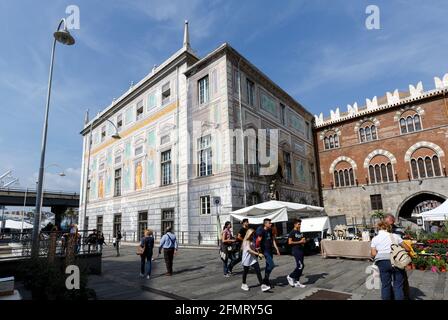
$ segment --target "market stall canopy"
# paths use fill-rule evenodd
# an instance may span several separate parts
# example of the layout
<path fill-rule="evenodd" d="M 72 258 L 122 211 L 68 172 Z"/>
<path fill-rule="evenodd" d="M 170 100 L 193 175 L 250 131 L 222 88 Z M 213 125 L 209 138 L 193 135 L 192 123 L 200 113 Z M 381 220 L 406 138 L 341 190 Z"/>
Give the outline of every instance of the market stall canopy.
<path fill-rule="evenodd" d="M 288 221 L 289 215 L 308 214 L 316 214 L 324 212 L 324 208 L 320 207 L 297 203 L 272 200 L 237 210 L 230 213 L 230 216 L 240 221 L 246 218 L 249 219 L 250 224 L 262 224 L 264 219 L 267 218 L 271 219 L 273 223 Z"/>
<path fill-rule="evenodd" d="M 422 217 L 424 221 L 443 221 L 447 219 L 448 219 L 448 200 L 447 200 L 437 207 L 431 210 L 421 213 L 421 217 Z"/>
<path fill-rule="evenodd" d="M 21 230 L 22 228 L 22 222 L 20 221 L 13 220 L 7 219 L 5 222 L 5 228 L 8 229 L 14 229 Z M 23 229 L 32 229 L 33 227 L 33 225 L 29 223 L 25 222 L 23 222 Z"/>
<path fill-rule="evenodd" d="M 302 219 L 300 231 L 303 232 L 321 232 L 327 229 L 330 229 L 330 221 L 328 215 L 323 217 L 308 218 Z"/>

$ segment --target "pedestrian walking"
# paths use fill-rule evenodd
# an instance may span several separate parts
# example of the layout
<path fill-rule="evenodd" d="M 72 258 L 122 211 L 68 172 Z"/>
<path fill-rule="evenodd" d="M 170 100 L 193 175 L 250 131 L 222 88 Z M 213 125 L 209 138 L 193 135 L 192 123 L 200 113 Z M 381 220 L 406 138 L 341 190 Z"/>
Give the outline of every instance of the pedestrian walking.
<path fill-rule="evenodd" d="M 140 255 L 141 259 L 141 263 L 140 276 L 142 277 L 146 277 L 147 279 L 151 279 L 150 278 L 152 267 L 152 258 L 153 254 L 154 242 L 153 232 L 151 229 L 147 229 L 144 233 L 144 238 L 143 236 L 140 242 L 140 247 L 144 250 L 142 250 Z"/>
<path fill-rule="evenodd" d="M 246 282 L 247 278 L 247 274 L 248 274 L 251 267 L 255 270 L 259 283 L 263 292 L 267 291 L 271 288 L 263 283 L 263 280 L 259 264 L 256 258 L 263 259 L 263 254 L 256 251 L 253 242 L 253 237 L 255 230 L 253 229 L 248 229 L 245 233 L 242 243 L 242 257 L 243 275 L 241 289 L 249 292 L 249 287 Z"/>
<path fill-rule="evenodd" d="M 242 221 L 242 226 L 237 235 L 235 240 L 236 240 L 233 246 L 234 249 L 233 256 L 234 259 L 229 267 L 230 270 L 233 270 L 234 266 L 238 264 L 238 263 L 242 261 L 242 247 L 243 241 L 247 232 L 249 228 L 249 220 L 245 217 Z"/>
<path fill-rule="evenodd" d="M 289 233 L 288 238 L 288 243 L 291 248 L 291 252 L 296 262 L 296 266 L 294 270 L 291 274 L 287 275 L 287 280 L 290 286 L 295 287 L 305 288 L 307 286 L 300 283 L 300 278 L 303 272 L 304 266 L 304 246 L 307 241 L 303 234 L 300 230 L 301 226 L 301 219 L 294 219 L 294 226 L 293 230 Z"/>
<path fill-rule="evenodd" d="M 98 232 L 97 241 L 97 251 L 101 253 L 103 248 L 103 245 L 106 245 L 104 235 L 101 231 Z"/>
<path fill-rule="evenodd" d="M 255 235 L 256 247 L 257 251 L 262 253 L 264 256 L 266 261 L 265 274 L 263 282 L 266 286 L 272 287 L 269 278 L 271 273 L 274 268 L 273 253 L 274 248 L 278 256 L 280 256 L 280 252 L 274 239 L 273 240 L 272 227 L 272 220 L 266 217 L 263 221 L 263 225 L 258 227 Z"/>
<path fill-rule="evenodd" d="M 178 243 L 175 235 L 172 231 L 172 227 L 170 226 L 166 228 L 166 232 L 162 237 L 160 242 L 159 251 L 158 251 L 160 256 L 161 253 L 163 248 L 164 258 L 165 262 L 167 271 L 165 275 L 170 276 L 172 276 L 173 272 L 173 261 L 175 253 L 178 251 Z"/>
<path fill-rule="evenodd" d="M 119 230 L 117 230 L 117 232 L 114 245 L 116 249 L 117 253 L 116 257 L 120 256 L 120 243 L 122 238 L 121 231 Z"/>
<path fill-rule="evenodd" d="M 223 230 L 221 236 L 222 241 L 221 242 L 221 251 L 226 254 L 225 259 L 222 259 L 223 263 L 223 269 L 225 278 L 231 276 L 234 264 L 233 261 L 235 260 L 234 253 L 234 245 L 236 241 L 233 236 L 231 230 L 231 221 L 226 221 L 224 225 Z"/>
<path fill-rule="evenodd" d="M 403 300 L 405 299 L 403 287 L 404 283 L 404 274 L 407 272 L 391 265 L 391 246 L 394 242 L 402 246 L 409 251 L 408 247 L 398 235 L 391 233 L 391 226 L 384 221 L 381 221 L 378 225 L 378 235 L 373 238 L 371 242 L 371 254 L 375 259 L 375 264 L 377 265 L 380 272 L 381 286 L 381 296 L 383 300 L 392 300 L 392 293 L 395 300 Z"/>
<path fill-rule="evenodd" d="M 390 226 L 391 233 L 392 233 L 403 239 L 405 235 L 398 227 L 395 223 L 396 220 L 394 215 L 390 214 L 386 214 L 384 217 L 384 222 L 389 226 Z M 403 285 L 404 299 L 406 300 L 410 300 L 410 289 L 408 277 L 406 270 L 404 270 L 403 275 Z M 412 245 L 408 246 L 413 252 Z M 407 244 L 407 241 L 403 243 Z M 392 294 L 393 296 L 393 291 Z"/>

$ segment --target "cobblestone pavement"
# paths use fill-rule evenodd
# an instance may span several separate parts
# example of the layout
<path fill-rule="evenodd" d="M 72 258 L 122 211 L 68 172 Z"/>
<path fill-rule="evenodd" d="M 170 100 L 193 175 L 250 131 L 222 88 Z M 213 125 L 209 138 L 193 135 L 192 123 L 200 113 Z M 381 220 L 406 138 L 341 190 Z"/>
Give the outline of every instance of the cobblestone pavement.
<path fill-rule="evenodd" d="M 163 256 L 153 261 L 153 271 L 150 280 L 139 278 L 140 258 L 135 253 L 135 245 L 122 247 L 120 257 L 116 257 L 112 248 L 107 247 L 103 254 L 103 274 L 99 276 L 89 276 L 89 286 L 96 290 L 99 299 L 190 299 L 269 300 L 293 300 L 306 298 L 319 289 L 323 289 L 352 294 L 351 299 L 380 300 L 380 293 L 379 289 L 367 289 L 366 280 L 369 275 L 365 270 L 371 263 L 367 261 L 344 259 L 323 259 L 320 255 L 306 256 L 304 273 L 301 282 L 307 285 L 305 289 L 291 287 L 287 284 L 286 275 L 294 269 L 295 264 L 292 256 L 286 255 L 274 258 L 276 266 L 271 275 L 271 280 L 274 286 L 269 292 L 263 293 L 257 283 L 257 279 L 254 273 L 249 273 L 247 282 L 250 287 L 248 292 L 241 290 L 242 269 L 240 265 L 234 268 L 235 275 L 229 278 L 224 278 L 222 263 L 218 256 L 218 249 L 192 249 L 180 248 L 179 252 L 174 259 L 174 274 L 170 277 L 164 275 L 166 271 Z M 412 299 L 448 299 L 448 289 L 446 273 L 433 273 L 429 271 L 408 270 Z M 261 265 L 264 271 L 264 260 Z"/>

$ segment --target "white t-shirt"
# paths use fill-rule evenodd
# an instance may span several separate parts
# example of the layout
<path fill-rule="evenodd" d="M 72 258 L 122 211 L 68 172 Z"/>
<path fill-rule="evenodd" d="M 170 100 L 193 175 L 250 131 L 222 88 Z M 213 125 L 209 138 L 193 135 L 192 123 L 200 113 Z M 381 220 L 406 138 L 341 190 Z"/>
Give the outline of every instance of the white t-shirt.
<path fill-rule="evenodd" d="M 391 247 L 392 243 L 391 234 L 392 236 L 395 244 L 399 244 L 400 245 L 403 241 L 398 235 L 394 234 L 392 234 L 384 230 L 379 230 L 378 235 L 373 238 L 371 242 L 371 248 L 375 248 L 377 251 L 377 255 L 375 256 L 375 260 L 386 260 L 390 259 Z"/>
<path fill-rule="evenodd" d="M 242 248 L 242 265 L 245 266 L 250 266 L 256 263 L 257 261 L 256 257 L 249 252 L 250 246 L 250 242 L 248 241 L 243 241 Z"/>

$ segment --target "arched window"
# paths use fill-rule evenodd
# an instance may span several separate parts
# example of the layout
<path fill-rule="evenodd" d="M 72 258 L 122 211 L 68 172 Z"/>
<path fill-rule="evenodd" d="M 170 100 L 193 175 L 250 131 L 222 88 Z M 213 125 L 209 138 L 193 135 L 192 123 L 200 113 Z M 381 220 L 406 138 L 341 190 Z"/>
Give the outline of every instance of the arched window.
<path fill-rule="evenodd" d="M 372 140 L 376 140 L 377 139 L 377 135 L 376 128 L 373 124 L 371 127 Z"/>
<path fill-rule="evenodd" d="M 334 142 L 335 148 L 338 148 L 339 146 L 339 139 L 337 134 L 335 134 L 334 137 Z"/>
<path fill-rule="evenodd" d="M 413 179 L 418 179 L 419 177 L 417 165 L 417 161 L 414 159 L 412 159 L 411 162 L 411 167 Z"/>
<path fill-rule="evenodd" d="M 329 140 L 330 148 L 334 148 L 334 140 L 333 136 L 330 136 Z"/>
<path fill-rule="evenodd" d="M 425 178 L 426 176 L 425 168 L 424 166 L 424 162 L 422 158 L 419 158 L 417 161 L 418 165 L 419 175 L 421 178 Z"/>
<path fill-rule="evenodd" d="M 325 150 L 329 149 L 329 140 L 326 136 L 324 139 L 324 144 Z"/>
<path fill-rule="evenodd" d="M 407 133 L 406 120 L 403 118 L 401 118 L 400 121 L 400 129 L 402 134 Z"/>
<path fill-rule="evenodd" d="M 408 116 L 406 122 L 407 120 L 407 131 L 410 132 L 414 132 L 413 118 L 410 116 Z"/>
<path fill-rule="evenodd" d="M 390 181 L 394 181 L 394 179 L 392 165 L 391 163 L 388 163 L 387 166 L 388 180 Z"/>
<path fill-rule="evenodd" d="M 430 157 L 426 157 L 425 160 L 425 165 L 426 169 L 427 177 L 432 177 L 434 176 L 432 160 Z"/>
<path fill-rule="evenodd" d="M 389 180 L 387 175 L 387 171 L 386 166 L 385 164 L 381 164 L 381 174 L 382 182 L 388 182 Z"/>
<path fill-rule="evenodd" d="M 345 186 L 344 181 L 344 177 L 343 170 L 340 170 L 339 173 L 339 178 L 340 186 L 343 187 Z"/>
<path fill-rule="evenodd" d="M 360 141 L 363 142 L 365 141 L 365 135 L 364 130 L 362 127 L 359 131 L 360 135 Z"/>
<path fill-rule="evenodd" d="M 417 113 L 414 117 L 414 123 L 415 131 L 420 131 L 422 129 L 421 126 L 420 117 Z"/>
<path fill-rule="evenodd" d="M 438 156 L 434 155 L 432 158 L 432 160 L 434 168 L 434 175 L 437 176 L 441 176 L 440 164 Z"/>
<path fill-rule="evenodd" d="M 340 186 L 339 182 L 339 178 L 338 171 L 334 171 L 334 176 L 335 186 L 338 187 Z"/>
<path fill-rule="evenodd" d="M 351 167 L 349 170 L 350 181 L 350 185 L 354 186 L 355 185 L 355 181 L 354 177 L 353 170 Z"/>
<path fill-rule="evenodd" d="M 374 168 L 371 164 L 369 167 L 369 171 L 370 181 L 372 183 L 376 183 L 375 178 Z"/>
<path fill-rule="evenodd" d="M 375 165 L 375 177 L 376 183 L 380 183 L 382 181 L 381 178 L 380 167 L 379 165 Z"/>
<path fill-rule="evenodd" d="M 370 141 L 372 139 L 371 135 L 371 131 L 370 127 L 366 127 L 365 129 L 366 141 Z"/>
<path fill-rule="evenodd" d="M 345 184 L 346 186 L 350 186 L 351 184 L 349 178 L 349 173 L 347 169 L 345 169 L 344 172 L 344 176 Z"/>

